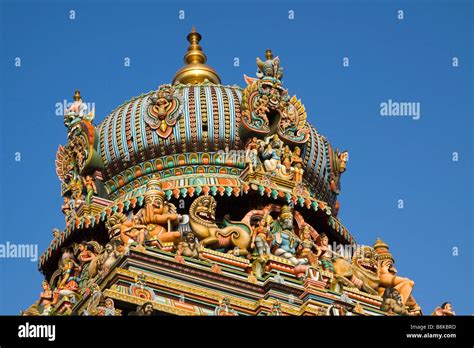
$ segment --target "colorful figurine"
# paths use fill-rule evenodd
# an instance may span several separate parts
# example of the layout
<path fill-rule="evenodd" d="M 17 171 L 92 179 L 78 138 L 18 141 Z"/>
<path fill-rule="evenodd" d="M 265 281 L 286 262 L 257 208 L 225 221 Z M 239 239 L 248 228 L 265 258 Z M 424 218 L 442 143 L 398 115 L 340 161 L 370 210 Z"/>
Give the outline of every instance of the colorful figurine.
<path fill-rule="evenodd" d="M 445 302 L 440 306 L 435 308 L 431 315 L 434 316 L 454 316 L 456 315 L 454 311 L 450 302 Z"/>
<path fill-rule="evenodd" d="M 83 184 L 85 188 L 87 193 L 86 196 L 86 205 L 90 205 L 92 200 L 92 196 L 95 194 L 97 194 L 97 189 L 93 178 L 91 175 L 87 175 L 84 179 L 84 177 L 82 177 Z"/>

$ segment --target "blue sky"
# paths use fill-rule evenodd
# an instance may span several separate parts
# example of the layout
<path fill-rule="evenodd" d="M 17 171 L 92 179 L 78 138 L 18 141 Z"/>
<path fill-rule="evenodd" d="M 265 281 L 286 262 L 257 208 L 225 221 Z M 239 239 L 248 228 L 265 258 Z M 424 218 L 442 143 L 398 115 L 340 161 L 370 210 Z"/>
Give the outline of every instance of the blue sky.
<path fill-rule="evenodd" d="M 71 99 L 75 89 L 80 89 L 85 102 L 95 102 L 97 123 L 125 100 L 171 81 L 175 71 L 182 66 L 182 58 L 187 47 L 186 36 L 193 24 L 203 36 L 202 45 L 211 65 L 218 71 L 224 84 L 244 86 L 243 73 L 253 76 L 256 70 L 255 59 L 270 48 L 278 55 L 285 70 L 284 85 L 305 104 L 309 120 L 336 147 L 349 150 L 350 160 L 342 181 L 340 219 L 360 243 L 372 244 L 379 235 L 391 247 L 399 274 L 416 280 L 414 295 L 426 314 L 445 301 L 451 301 L 458 314 L 473 314 L 473 187 L 472 183 L 473 47 L 473 4 L 468 1 L 356 1 L 230 2 L 224 5 L 216 1 L 195 5 L 190 2 L 107 1 L 97 2 L 51 1 L 33 2 L 0 0 L 0 161 L 0 243 L 38 244 L 41 253 L 49 245 L 52 227 L 64 228 L 59 183 L 55 173 L 54 159 L 58 145 L 66 143 L 66 130 L 60 117 L 55 115 L 55 104 Z M 0 314 L 17 314 L 36 300 L 41 290 L 41 276 L 35 263 L 25 259 L 0 259 Z M 421 119 L 380 116 L 380 104 L 389 100 L 420 103 Z M 404 20 L 397 19 L 397 10 L 404 10 Z M 124 67 L 124 57 L 130 57 L 131 67 Z M 458 57 L 459 67 L 452 67 L 452 57 Z M 69 20 L 69 10 L 77 12 L 75 20 Z M 240 58 L 240 67 L 233 67 L 234 57 Z M 400 198 L 405 202 L 403 210 L 396 207 Z M 185 20 L 179 20 L 179 10 L 185 10 Z M 349 67 L 343 67 L 343 57 L 349 57 Z M 452 161 L 453 152 L 459 153 L 459 162 Z M 287 19 L 289 10 L 294 10 L 294 20 Z M 15 57 L 21 58 L 21 67 L 15 67 Z M 15 152 L 21 152 L 21 161 L 15 161 Z M 458 247 L 458 256 L 453 256 L 453 247 Z"/>

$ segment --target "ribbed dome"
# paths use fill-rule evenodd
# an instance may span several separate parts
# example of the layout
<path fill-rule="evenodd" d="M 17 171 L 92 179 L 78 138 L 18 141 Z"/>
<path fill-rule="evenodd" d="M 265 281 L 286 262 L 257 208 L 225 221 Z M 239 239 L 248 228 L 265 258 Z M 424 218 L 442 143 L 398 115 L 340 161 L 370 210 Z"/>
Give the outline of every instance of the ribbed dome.
<path fill-rule="evenodd" d="M 146 94 L 136 97 L 120 106 L 107 116 L 99 126 L 99 152 L 104 164 L 104 177 L 112 194 L 118 187 L 109 180 L 120 174 L 119 182 L 123 178 L 124 184 L 128 183 L 128 179 L 140 176 L 135 170 L 130 174 L 130 169 L 147 161 L 152 160 L 165 156 L 189 153 L 212 152 L 228 149 L 241 149 L 242 145 L 238 131 L 241 115 L 240 111 L 241 89 L 237 86 L 232 87 L 207 83 L 196 85 L 174 85 L 176 92 L 182 99 L 183 103 L 182 111 L 171 133 L 166 139 L 161 137 L 146 123 L 145 118 L 151 102 L 150 97 L 157 92 L 153 91 Z M 148 173 L 153 169 L 145 168 L 143 174 Z"/>
<path fill-rule="evenodd" d="M 308 122 L 304 104 L 295 96 L 291 96 L 282 84 L 283 72 L 279 57 L 273 57 L 272 51 L 267 49 L 264 62 L 257 57 L 257 78 L 244 76 L 247 87 L 223 86 L 217 73 L 205 64 L 207 59 L 199 43 L 201 36 L 194 29 L 188 36 L 189 46 L 184 59 L 186 65 L 176 73 L 172 84 L 161 85 L 158 89 L 136 97 L 120 106 L 110 113 L 98 127 L 98 142 L 97 151 L 103 163 L 102 175 L 110 198 L 114 200 L 126 196 L 134 196 L 136 190 L 141 190 L 152 175 L 169 182 L 176 195 L 197 186 L 216 189 L 225 187 L 236 194 L 248 188 L 271 191 L 274 196 L 283 192 L 306 200 L 310 198 L 326 202 L 332 207 L 336 206 L 340 175 L 345 169 L 346 154 L 333 150 L 325 137 L 320 135 Z M 228 179 L 232 180 L 232 184 L 221 184 Z M 281 179 L 286 182 L 277 183 Z"/>
<path fill-rule="evenodd" d="M 104 164 L 103 174 L 108 191 L 115 198 L 144 184 L 138 179 L 153 174 L 163 178 L 174 175 L 166 169 L 179 167 L 179 163 L 192 163 L 196 166 L 201 166 L 204 173 L 207 165 L 220 163 L 223 168 L 220 173 L 238 177 L 245 166 L 245 161 L 236 157 L 237 161 L 226 161 L 220 156 L 215 160 L 211 154 L 228 150 L 244 150 L 244 145 L 239 135 L 241 120 L 241 109 L 242 89 L 237 86 L 224 86 L 206 82 L 194 85 L 175 85 L 176 94 L 182 98 L 183 106 L 175 125 L 167 138 L 159 137 L 146 121 L 146 116 L 151 103 L 151 97 L 158 91 L 151 91 L 127 101 L 110 113 L 98 127 L 99 133 L 99 153 Z M 314 127 L 310 126 L 310 135 L 307 142 L 302 147 L 302 154 L 304 169 L 304 178 L 313 196 L 333 206 L 337 195 L 330 189 L 332 154 L 332 149 L 326 138 L 318 133 Z M 177 166 L 170 163 L 174 161 L 175 156 L 181 156 Z"/>

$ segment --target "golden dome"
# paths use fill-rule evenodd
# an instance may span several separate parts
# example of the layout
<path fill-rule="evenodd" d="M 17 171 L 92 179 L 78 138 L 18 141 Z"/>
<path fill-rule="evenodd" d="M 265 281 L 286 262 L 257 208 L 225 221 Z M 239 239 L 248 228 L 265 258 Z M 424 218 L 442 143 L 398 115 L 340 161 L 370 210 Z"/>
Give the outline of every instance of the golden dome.
<path fill-rule="evenodd" d="M 195 84 L 203 82 L 207 80 L 212 83 L 219 84 L 221 83 L 220 78 L 215 70 L 211 67 L 205 64 L 207 60 L 206 56 L 202 51 L 202 49 L 199 43 L 201 39 L 201 35 L 196 31 L 194 25 L 191 32 L 187 37 L 190 44 L 184 57 L 184 61 L 186 65 L 177 71 L 173 79 L 173 84 Z"/>

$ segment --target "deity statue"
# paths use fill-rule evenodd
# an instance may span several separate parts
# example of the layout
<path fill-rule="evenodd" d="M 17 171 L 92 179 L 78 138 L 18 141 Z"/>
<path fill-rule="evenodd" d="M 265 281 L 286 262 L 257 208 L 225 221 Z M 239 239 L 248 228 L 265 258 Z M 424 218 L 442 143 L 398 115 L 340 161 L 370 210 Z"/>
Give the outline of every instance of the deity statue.
<path fill-rule="evenodd" d="M 400 294 L 397 289 L 390 287 L 385 289 L 382 297 L 383 301 L 381 305 L 381 310 L 385 311 L 390 315 L 394 314 L 405 315 L 409 314 L 402 302 L 402 298 Z"/>
<path fill-rule="evenodd" d="M 59 238 L 61 234 L 61 231 L 57 228 L 53 228 L 52 233 L 54 241 L 55 240 Z"/>
<path fill-rule="evenodd" d="M 334 273 L 333 257 L 333 253 L 329 245 L 329 237 L 324 233 L 320 233 L 316 240 L 316 247 L 317 251 L 315 256 L 321 264 L 322 269 L 329 272 Z"/>
<path fill-rule="evenodd" d="M 444 302 L 440 307 L 436 307 L 434 311 L 433 311 L 431 315 L 434 316 L 454 316 L 456 315 L 454 311 L 453 310 L 451 303 L 447 302 Z"/>
<path fill-rule="evenodd" d="M 262 95 L 257 101 L 255 111 L 254 109 L 255 114 L 263 120 L 264 126 L 268 127 L 269 125 L 269 121 L 267 115 L 267 113 L 271 111 L 270 110 L 268 106 L 269 100 L 268 96 L 266 95 Z"/>
<path fill-rule="evenodd" d="M 114 243 L 110 242 L 105 245 L 104 251 L 99 257 L 98 267 L 102 274 L 106 274 L 108 273 L 110 269 L 121 255 L 121 254 L 117 249 L 115 246 L 116 242 Z"/>
<path fill-rule="evenodd" d="M 303 168 L 303 160 L 301 157 L 301 148 L 297 146 L 296 146 L 293 152 L 292 156 L 291 165 L 293 169 L 293 175 L 294 181 L 298 183 L 303 181 L 302 180 L 304 171 Z"/>
<path fill-rule="evenodd" d="M 72 210 L 71 206 L 71 202 L 69 197 L 67 196 L 65 196 L 63 200 L 63 205 L 62 203 L 61 210 L 62 212 L 65 216 L 66 222 L 67 222 Z"/>
<path fill-rule="evenodd" d="M 131 221 L 127 220 L 122 224 L 124 227 L 121 232 L 127 237 L 129 237 L 126 243 L 135 242 L 139 245 L 144 245 L 145 239 L 147 232 L 147 226 L 140 223 L 140 219 L 138 215 L 132 217 Z"/>
<path fill-rule="evenodd" d="M 280 165 L 280 161 L 281 161 L 278 149 L 274 149 L 271 142 L 265 144 L 265 147 L 261 153 L 261 159 L 262 157 L 264 167 L 266 172 L 274 172 Z"/>
<path fill-rule="evenodd" d="M 271 215 L 266 215 L 261 219 L 257 219 L 251 222 L 252 231 L 250 249 L 257 249 L 258 257 L 260 262 L 265 262 L 267 257 L 271 254 L 269 242 L 271 242 L 271 238 L 269 234 L 269 217 L 271 220 Z"/>
<path fill-rule="evenodd" d="M 407 278 L 404 278 L 397 275 L 397 271 L 394 266 L 394 259 L 391 253 L 390 253 L 388 245 L 380 239 L 377 239 L 373 246 L 378 255 L 378 268 L 380 283 L 379 293 L 381 296 L 386 289 L 392 287 L 398 291 L 401 296 L 403 306 L 407 305 L 407 302 L 415 302 L 411 295 L 415 282 Z"/>
<path fill-rule="evenodd" d="M 152 316 L 154 315 L 154 311 L 153 304 L 150 302 L 146 302 L 142 305 L 137 307 L 137 310 L 129 313 L 128 315 L 131 316 Z"/>
<path fill-rule="evenodd" d="M 216 316 L 238 316 L 237 312 L 230 307 L 230 302 L 229 298 L 225 297 L 220 301 L 219 305 L 215 310 L 215 312 L 214 312 Z"/>
<path fill-rule="evenodd" d="M 260 170 L 262 165 L 260 160 L 259 157 L 259 147 L 260 147 L 258 139 L 255 137 L 251 137 L 248 141 L 246 145 L 246 162 L 248 163 L 249 167 L 249 172 L 252 173 Z"/>
<path fill-rule="evenodd" d="M 182 256 L 184 256 L 201 260 L 207 260 L 203 255 L 203 247 L 196 236 L 191 232 L 187 232 L 184 236 L 183 240 L 178 244 L 175 258 L 181 263 L 185 263 L 185 262 Z"/>
<path fill-rule="evenodd" d="M 40 295 L 40 298 L 37 303 L 37 307 L 39 308 L 41 315 L 49 315 L 50 312 L 54 303 L 54 297 L 53 292 L 49 284 L 46 280 L 43 280 L 42 285 L 43 290 Z"/>
<path fill-rule="evenodd" d="M 273 303 L 271 313 L 270 311 L 269 316 L 282 316 L 283 314 L 282 315 L 281 305 L 279 301 L 277 299 L 277 301 Z"/>
<path fill-rule="evenodd" d="M 55 290 L 61 297 L 66 296 L 73 295 L 78 293 L 79 287 L 81 271 L 81 267 L 75 260 L 73 252 L 69 249 L 65 249 L 63 253 L 60 261 L 58 270 L 53 274 L 52 279 L 56 279 L 59 275 L 59 279 Z"/>
<path fill-rule="evenodd" d="M 333 159 L 334 166 L 333 164 L 333 169 L 331 172 L 331 180 L 330 184 L 331 190 L 337 194 L 341 193 L 340 192 L 340 180 L 341 174 L 345 172 L 349 155 L 347 151 L 339 152 L 339 149 L 333 152 L 335 158 L 335 162 Z"/>
<path fill-rule="evenodd" d="M 97 256 L 95 252 L 93 244 L 90 242 L 81 242 L 78 246 L 79 253 L 77 257 L 80 263 L 81 271 L 79 285 L 80 288 L 84 287 L 84 286 L 91 277 L 91 273 L 89 269 L 91 262 L 96 260 Z"/>
<path fill-rule="evenodd" d="M 84 179 L 84 177 L 82 177 L 83 184 L 86 189 L 87 194 L 86 195 L 86 205 L 90 205 L 91 204 L 92 196 L 95 194 L 97 194 L 97 189 L 93 178 L 91 175 L 87 175 Z"/>
<path fill-rule="evenodd" d="M 281 157 L 281 161 L 282 165 L 287 169 L 285 170 L 289 173 L 291 169 L 292 160 L 293 154 L 289 146 L 287 145 L 286 144 L 283 148 L 283 149 Z"/>
<path fill-rule="evenodd" d="M 72 189 L 72 193 L 73 205 L 74 209 L 78 209 L 84 201 L 82 192 L 83 188 L 81 180 L 77 179 L 76 181 L 72 181 L 71 183 Z"/>
<path fill-rule="evenodd" d="M 159 181 L 155 179 L 151 179 L 147 184 L 147 190 L 145 194 L 145 205 L 137 214 L 137 219 L 141 224 L 146 225 L 147 231 L 145 243 L 154 246 L 159 246 L 159 242 L 163 243 L 170 242 L 177 244 L 181 237 L 181 233 L 178 231 L 172 231 L 172 226 L 173 226 L 179 223 L 181 217 L 175 212 L 176 208 L 171 204 L 165 201 L 163 192 Z"/>
<path fill-rule="evenodd" d="M 297 259 L 295 255 L 296 254 L 296 250 L 300 243 L 300 240 L 294 232 L 293 219 L 293 214 L 290 208 L 286 205 L 282 207 L 280 215 L 278 219 L 272 223 L 271 232 L 273 239 L 272 244 L 275 248 L 274 255 L 287 259 L 294 265 L 305 264 L 307 263 L 307 259 Z"/>
<path fill-rule="evenodd" d="M 105 307 L 103 310 L 103 314 L 101 313 L 103 316 L 115 316 L 120 315 L 115 308 L 113 299 L 109 298 L 106 298 L 105 301 Z"/>
<path fill-rule="evenodd" d="M 301 233 L 301 241 L 298 247 L 298 259 L 307 259 L 310 265 L 314 267 L 318 266 L 318 260 L 316 256 L 313 252 L 313 250 L 317 250 L 317 247 L 311 237 L 310 229 L 309 225 L 305 225 Z"/>

